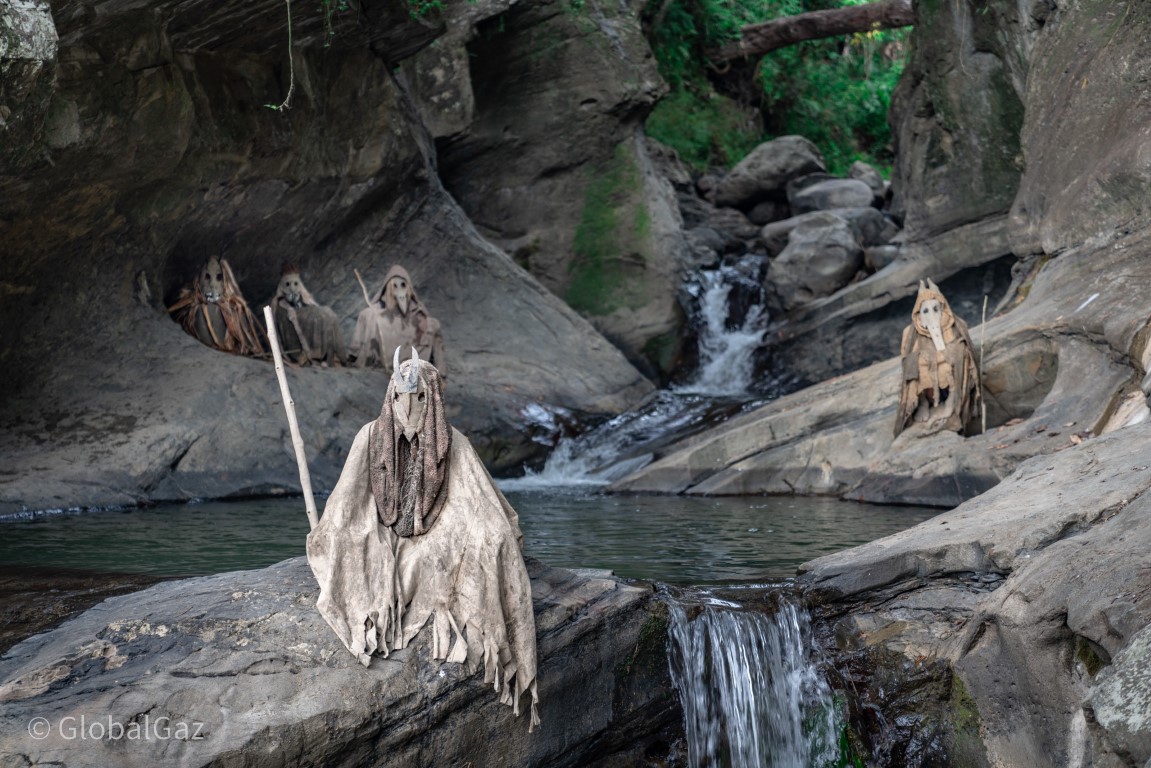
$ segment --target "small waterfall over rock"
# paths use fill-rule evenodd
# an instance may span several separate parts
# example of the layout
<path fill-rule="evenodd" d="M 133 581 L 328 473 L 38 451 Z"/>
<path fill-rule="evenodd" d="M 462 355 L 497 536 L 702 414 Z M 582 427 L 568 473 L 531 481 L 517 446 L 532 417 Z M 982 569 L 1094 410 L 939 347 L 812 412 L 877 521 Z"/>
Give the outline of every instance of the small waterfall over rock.
<path fill-rule="evenodd" d="M 741 262 L 736 266 L 726 266 L 716 270 L 700 271 L 687 289 L 698 305 L 693 314 L 698 330 L 699 366 L 695 376 L 688 382 L 674 388 L 677 392 L 718 396 L 745 396 L 752 384 L 754 368 L 754 354 L 762 342 L 767 318 L 762 303 L 762 283 L 749 278 L 747 271 L 757 269 L 757 265 L 745 265 Z"/>
<path fill-rule="evenodd" d="M 641 407 L 620 415 L 579 436 L 560 439 L 541 470 L 499 482 L 504 490 L 552 489 L 558 486 L 581 487 L 605 485 L 649 464 L 660 447 L 687 437 L 750 406 L 755 353 L 761 343 L 767 319 L 763 306 L 762 276 L 767 259 L 749 253 L 733 264 L 710 270 L 697 270 L 685 284 L 683 300 L 698 335 L 698 369 L 689 382 L 663 390 Z M 524 420 L 548 431 L 558 428 L 553 413 L 534 404 L 523 411 Z"/>
<path fill-rule="evenodd" d="M 686 606 L 670 598 L 669 665 L 683 707 L 690 768 L 729 766 L 733 768 L 815 768 L 838 764 L 840 718 L 829 688 L 809 657 L 809 622 L 806 612 L 782 601 L 774 614 L 746 611 L 733 602 L 708 598 L 703 606 Z"/>

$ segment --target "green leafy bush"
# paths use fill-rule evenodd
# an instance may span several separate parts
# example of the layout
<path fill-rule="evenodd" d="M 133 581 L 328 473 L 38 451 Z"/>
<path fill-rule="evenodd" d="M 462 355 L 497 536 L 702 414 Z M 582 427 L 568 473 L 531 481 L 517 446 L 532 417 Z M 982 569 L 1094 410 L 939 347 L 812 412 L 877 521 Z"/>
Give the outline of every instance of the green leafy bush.
<path fill-rule="evenodd" d="M 742 26 L 800 12 L 861 4 L 867 0 L 672 0 L 657 5 L 647 18 L 651 41 L 661 72 L 672 89 L 647 122 L 649 135 L 675 148 L 687 163 L 698 171 L 714 165 L 730 166 L 759 142 L 778 135 L 802 134 L 820 146 L 833 173 L 843 173 L 855 159 L 863 159 L 885 170 L 892 162 L 891 137 L 886 117 L 891 95 L 903 67 L 904 30 L 881 30 L 844 38 L 808 41 L 764 55 L 755 70 L 754 83 L 743 106 L 717 92 L 712 81 L 726 75 L 709 68 L 705 51 L 737 37 Z M 757 113 L 761 119 L 748 118 L 749 113 Z"/>

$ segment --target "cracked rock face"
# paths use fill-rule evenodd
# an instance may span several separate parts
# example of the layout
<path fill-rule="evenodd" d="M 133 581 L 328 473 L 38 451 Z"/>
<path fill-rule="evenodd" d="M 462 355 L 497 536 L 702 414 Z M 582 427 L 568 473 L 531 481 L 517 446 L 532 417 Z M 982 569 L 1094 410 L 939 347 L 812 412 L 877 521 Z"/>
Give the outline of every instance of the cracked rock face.
<path fill-rule="evenodd" d="M 526 717 L 516 718 L 490 687 L 458 665 L 431 661 L 428 628 L 409 648 L 361 667 L 315 610 L 316 583 L 303 557 L 271 567 L 168 583 L 106 601 L 56 629 L 15 646 L 0 661 L 0 765 L 51 764 L 68 766 L 232 764 L 270 766 L 311 764 L 331 766 L 498 764 L 514 756 L 516 764 L 572 766 L 613 759 L 622 765 L 678 729 L 680 715 L 668 680 L 665 654 L 666 621 L 648 590 L 529 563 L 540 654 L 541 727 L 529 736 Z M 88 736 L 122 727 L 139 738 L 78 738 L 82 726 Z"/>

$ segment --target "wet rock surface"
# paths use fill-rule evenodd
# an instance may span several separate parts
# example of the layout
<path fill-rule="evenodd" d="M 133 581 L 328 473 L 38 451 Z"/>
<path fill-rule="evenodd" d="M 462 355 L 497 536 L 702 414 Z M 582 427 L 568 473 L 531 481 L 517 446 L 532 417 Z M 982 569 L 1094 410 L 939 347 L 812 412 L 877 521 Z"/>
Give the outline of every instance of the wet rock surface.
<path fill-rule="evenodd" d="M 461 666 L 430 661 L 427 630 L 407 649 L 362 667 L 345 649 L 314 608 L 317 587 L 304 557 L 268 568 L 167 583 L 104 602 L 53 631 L 24 641 L 0 659 L 0 759 L 6 764 L 49 763 L 71 766 L 105 766 L 122 763 L 199 765 L 213 763 L 358 765 L 505 763 L 514 754 L 516 765 L 638 765 L 647 754 L 667 755 L 670 737 L 680 728 L 678 706 L 666 675 L 666 610 L 653 600 L 651 591 L 596 576 L 580 576 L 529 561 L 538 636 L 541 726 L 529 736 L 526 715 L 517 718 L 479 674 L 469 676 Z M 137 723 L 138 729 L 187 725 L 185 738 L 68 739 L 82 715 L 86 724 Z M 42 739 L 31 738 L 27 724 L 34 717 L 44 717 L 51 728 Z"/>

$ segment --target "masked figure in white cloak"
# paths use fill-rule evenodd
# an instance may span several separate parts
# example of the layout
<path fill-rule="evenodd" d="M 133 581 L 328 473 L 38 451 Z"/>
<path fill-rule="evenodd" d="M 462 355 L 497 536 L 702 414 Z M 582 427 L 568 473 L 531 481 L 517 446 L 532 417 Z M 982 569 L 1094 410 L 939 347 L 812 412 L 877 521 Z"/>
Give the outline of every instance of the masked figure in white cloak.
<path fill-rule="evenodd" d="M 946 299 L 931 280 L 925 284 L 921 280 L 911 323 L 903 332 L 901 347 L 902 365 L 902 385 L 894 432 L 896 437 L 913 423 L 923 423 L 927 433 L 941 430 L 962 431 L 978 407 L 981 396 L 978 370 L 967 326 L 961 318 L 955 317 Z"/>
<path fill-rule="evenodd" d="M 338 318 L 330 308 L 319 305 L 304 285 L 298 269 L 292 265 L 285 265 L 276 293 L 270 303 L 274 308 L 276 328 L 285 355 L 299 364 L 342 365 L 347 357 Z"/>
<path fill-rule="evenodd" d="M 187 332 L 206 345 L 235 354 L 261 357 L 266 354 L 263 331 L 257 323 L 242 294 L 228 262 L 213 256 L 204 266 L 194 281 L 191 289 L 183 288 L 178 299 L 168 310 Z"/>
<path fill-rule="evenodd" d="M 416 294 L 409 275 L 404 268 L 397 265 L 388 270 L 382 289 L 369 301 L 369 306 L 360 312 L 348 351 L 358 367 L 372 366 L 390 369 L 392 362 L 392 350 L 401 347 L 401 359 L 407 359 L 412 348 L 416 349 L 421 359 L 434 365 L 446 382 L 448 374 L 440 324 L 428 311 Z"/>
<path fill-rule="evenodd" d="M 431 624 L 431 654 L 434 659 L 467 664 L 470 671 L 483 665 L 485 682 L 491 683 L 518 716 L 522 695 L 531 694 L 530 729 L 538 723 L 535 626 L 529 579 L 521 553 L 522 539 L 517 515 L 490 478 L 467 438 L 446 423 L 440 373 L 414 356 L 400 365 L 397 352 L 380 418 L 359 430 L 336 486 L 328 500 L 320 523 L 307 537 L 308 560 L 320 586 L 317 608 L 344 644 L 366 666 L 372 655 L 406 647 L 425 625 Z"/>

